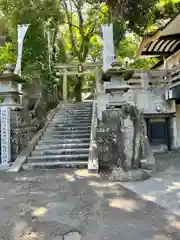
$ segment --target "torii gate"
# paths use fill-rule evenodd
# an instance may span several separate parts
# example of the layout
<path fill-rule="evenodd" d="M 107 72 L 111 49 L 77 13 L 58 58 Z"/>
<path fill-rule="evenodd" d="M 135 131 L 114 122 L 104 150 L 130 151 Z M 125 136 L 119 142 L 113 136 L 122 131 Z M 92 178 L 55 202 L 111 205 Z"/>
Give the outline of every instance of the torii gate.
<path fill-rule="evenodd" d="M 68 101 L 67 96 L 67 76 L 74 75 L 87 75 L 94 74 L 96 77 L 96 87 L 97 93 L 100 86 L 100 80 L 102 72 L 102 62 L 85 62 L 87 63 L 71 62 L 73 63 L 61 64 L 55 64 L 55 68 L 57 69 L 56 76 L 63 76 L 63 101 L 66 102 Z"/>

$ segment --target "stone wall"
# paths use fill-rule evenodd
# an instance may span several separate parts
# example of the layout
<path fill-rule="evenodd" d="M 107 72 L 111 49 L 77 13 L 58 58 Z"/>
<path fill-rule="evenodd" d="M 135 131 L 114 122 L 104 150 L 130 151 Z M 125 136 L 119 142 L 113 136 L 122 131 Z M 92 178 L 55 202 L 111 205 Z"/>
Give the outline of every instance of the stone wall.
<path fill-rule="evenodd" d="M 135 103 L 139 110 L 140 109 L 144 114 L 148 114 L 150 116 L 164 114 L 171 114 L 176 112 L 176 106 L 175 101 L 166 101 L 165 98 L 165 87 L 161 86 L 151 86 L 147 85 L 146 88 L 138 87 L 130 89 L 129 90 L 128 92 L 124 93 L 123 97 L 127 102 L 131 103 Z M 102 91 L 98 94 L 97 98 L 98 102 L 98 117 L 101 121 L 102 119 L 102 113 L 106 108 L 109 104 L 115 105 L 114 104 L 114 103 L 118 103 L 122 98 L 119 94 L 119 93 L 110 94 L 106 94 Z M 178 138 L 180 138 L 180 133 L 179 135 L 177 134 L 178 128 L 176 130 L 177 123 L 176 125 L 176 120 L 178 121 L 178 115 L 177 118 L 176 117 L 172 117 L 170 124 L 172 140 L 172 149 L 176 149 L 180 147 L 179 143 Z M 154 152 L 162 152 L 167 151 L 167 146 L 160 144 L 152 147 L 152 148 Z M 158 113 L 157 109 L 161 109 Z"/>
<path fill-rule="evenodd" d="M 22 108 L 11 110 L 10 116 L 11 122 L 11 147 L 12 161 L 14 161 L 18 155 L 28 144 L 28 143 L 32 138 L 44 125 L 47 116 L 50 110 L 56 107 L 59 101 L 59 95 L 58 97 L 56 86 L 51 89 L 39 89 L 36 84 L 36 90 L 33 91 L 34 87 L 30 88 L 26 92 L 23 97 Z"/>
<path fill-rule="evenodd" d="M 28 143 L 38 130 L 38 126 L 34 125 L 32 125 L 32 117 L 30 112 L 27 112 L 22 109 L 18 110 L 20 111 L 15 110 L 11 110 L 10 114 L 11 122 L 11 149 L 12 161 L 16 160 L 15 159 L 22 150 L 23 149 L 27 146 Z"/>

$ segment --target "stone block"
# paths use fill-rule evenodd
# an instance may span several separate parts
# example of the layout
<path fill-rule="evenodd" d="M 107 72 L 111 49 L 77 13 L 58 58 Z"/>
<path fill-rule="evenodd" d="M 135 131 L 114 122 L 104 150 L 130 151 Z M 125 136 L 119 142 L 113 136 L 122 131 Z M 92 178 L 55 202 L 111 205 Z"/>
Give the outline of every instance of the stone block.
<path fill-rule="evenodd" d="M 135 169 L 128 171 L 124 171 L 121 169 L 119 169 L 117 168 L 112 171 L 111 179 L 114 181 L 119 182 L 124 182 L 137 181 L 141 181 L 149 179 L 151 176 L 150 174 L 145 171 L 144 171 L 141 169 Z"/>
<path fill-rule="evenodd" d="M 73 231 L 75 232 L 70 232 L 64 235 L 64 240 L 82 240 L 82 238 L 79 232 Z"/>

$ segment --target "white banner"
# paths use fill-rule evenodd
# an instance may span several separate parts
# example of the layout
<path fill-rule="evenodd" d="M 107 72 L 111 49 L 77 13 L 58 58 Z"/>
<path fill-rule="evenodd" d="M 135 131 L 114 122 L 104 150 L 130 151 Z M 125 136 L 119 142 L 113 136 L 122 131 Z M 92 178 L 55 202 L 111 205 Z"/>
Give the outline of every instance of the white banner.
<path fill-rule="evenodd" d="M 51 38 L 50 31 L 48 31 L 47 34 L 48 46 L 49 60 L 49 69 L 51 69 Z"/>
<path fill-rule="evenodd" d="M 21 77 L 21 64 L 22 58 L 23 42 L 24 38 L 26 33 L 29 26 L 29 24 L 24 24 L 22 25 L 18 25 L 18 55 L 16 65 L 14 72 L 14 73 L 20 75 Z"/>
<path fill-rule="evenodd" d="M 114 51 L 113 34 L 113 25 L 111 24 L 103 24 L 101 25 L 103 36 L 103 67 L 104 72 L 107 71 L 111 64 L 114 60 Z"/>

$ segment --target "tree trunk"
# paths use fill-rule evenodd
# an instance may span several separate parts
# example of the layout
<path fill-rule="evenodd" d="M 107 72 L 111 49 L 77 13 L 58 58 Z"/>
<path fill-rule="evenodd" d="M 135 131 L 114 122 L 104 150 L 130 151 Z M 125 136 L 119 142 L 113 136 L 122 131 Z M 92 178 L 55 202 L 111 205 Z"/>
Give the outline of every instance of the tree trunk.
<path fill-rule="evenodd" d="M 53 34 L 52 50 L 52 61 L 54 62 L 56 59 L 56 42 L 58 33 L 58 29 L 55 29 L 54 33 Z"/>
<path fill-rule="evenodd" d="M 76 102 L 81 102 L 82 100 L 82 76 L 77 76 L 77 80 L 76 84 L 74 88 L 74 97 L 76 98 Z"/>

